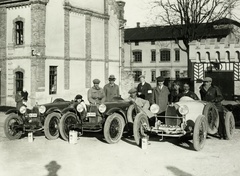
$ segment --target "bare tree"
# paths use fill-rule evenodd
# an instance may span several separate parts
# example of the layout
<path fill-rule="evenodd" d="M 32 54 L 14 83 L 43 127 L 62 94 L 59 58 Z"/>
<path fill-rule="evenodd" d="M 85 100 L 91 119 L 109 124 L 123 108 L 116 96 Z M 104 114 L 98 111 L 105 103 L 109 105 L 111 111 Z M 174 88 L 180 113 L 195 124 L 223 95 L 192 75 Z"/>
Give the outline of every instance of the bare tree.
<path fill-rule="evenodd" d="M 225 17 L 232 17 L 232 9 L 236 8 L 239 4 L 239 0 L 153 0 L 152 3 L 153 9 L 157 10 L 156 18 L 162 22 L 168 25 L 173 26 L 172 29 L 173 37 L 176 37 L 176 40 L 182 40 L 185 46 L 184 48 L 179 44 L 180 49 L 186 52 L 188 56 L 188 70 L 191 71 L 189 57 L 189 43 L 194 40 L 200 39 L 205 36 L 208 31 L 207 25 L 214 21 L 221 19 Z"/>

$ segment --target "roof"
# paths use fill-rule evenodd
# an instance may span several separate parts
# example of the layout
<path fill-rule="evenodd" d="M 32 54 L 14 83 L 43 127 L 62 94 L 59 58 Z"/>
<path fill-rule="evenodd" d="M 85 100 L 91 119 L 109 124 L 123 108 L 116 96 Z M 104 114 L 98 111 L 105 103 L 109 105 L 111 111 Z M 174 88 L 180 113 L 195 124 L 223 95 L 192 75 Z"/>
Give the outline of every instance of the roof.
<path fill-rule="evenodd" d="M 20 2 L 30 1 L 28 0 L 0 0 L 0 5 L 5 4 L 7 4 Z"/>
<path fill-rule="evenodd" d="M 181 33 L 181 31 L 187 26 L 181 25 L 175 25 L 171 26 L 170 25 L 166 26 L 159 26 L 141 27 L 131 28 L 125 29 L 125 34 L 124 38 L 125 42 L 134 41 L 154 41 L 161 40 L 161 41 L 180 39 L 184 37 Z M 233 24 L 239 27 L 240 27 L 240 23 L 230 19 L 225 18 L 218 20 L 211 23 L 204 23 L 198 26 L 197 30 L 195 31 L 197 37 L 206 38 L 211 38 L 226 37 L 230 32 L 230 28 L 226 27 L 216 28 L 213 26 L 218 25 Z"/>

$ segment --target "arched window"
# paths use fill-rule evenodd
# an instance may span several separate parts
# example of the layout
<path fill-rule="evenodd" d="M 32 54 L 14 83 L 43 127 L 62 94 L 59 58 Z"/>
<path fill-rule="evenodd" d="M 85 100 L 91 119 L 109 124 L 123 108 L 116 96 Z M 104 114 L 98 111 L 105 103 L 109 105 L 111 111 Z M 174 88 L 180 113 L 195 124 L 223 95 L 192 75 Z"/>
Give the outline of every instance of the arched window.
<path fill-rule="evenodd" d="M 220 52 L 218 51 L 216 51 L 216 61 L 219 62 L 220 62 Z"/>
<path fill-rule="evenodd" d="M 15 24 L 15 39 L 16 45 L 23 45 L 23 31 L 24 27 L 23 26 L 23 22 L 21 21 L 16 21 Z"/>
<path fill-rule="evenodd" d="M 240 62 L 240 52 L 238 51 L 236 51 L 235 60 L 236 61 Z"/>
<path fill-rule="evenodd" d="M 196 58 L 198 62 L 201 62 L 201 57 L 200 52 L 197 52 L 196 54 Z"/>
<path fill-rule="evenodd" d="M 210 61 L 208 62 L 212 61 L 210 59 L 210 53 L 208 52 L 206 52 L 206 61 Z"/>
<path fill-rule="evenodd" d="M 226 51 L 225 61 L 229 61 L 228 62 L 230 61 L 230 52 L 228 51 Z"/>
<path fill-rule="evenodd" d="M 16 87 L 16 91 L 22 90 L 23 86 L 24 78 L 23 72 L 19 71 L 15 72 L 15 77 Z"/>

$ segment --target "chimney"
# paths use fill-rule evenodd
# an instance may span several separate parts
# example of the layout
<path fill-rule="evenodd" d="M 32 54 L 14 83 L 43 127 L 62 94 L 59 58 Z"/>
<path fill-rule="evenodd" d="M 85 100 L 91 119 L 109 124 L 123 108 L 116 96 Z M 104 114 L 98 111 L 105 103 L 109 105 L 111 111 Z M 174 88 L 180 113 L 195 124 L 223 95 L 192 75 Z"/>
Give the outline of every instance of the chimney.
<path fill-rule="evenodd" d="M 140 22 L 137 22 L 137 28 L 140 28 Z"/>

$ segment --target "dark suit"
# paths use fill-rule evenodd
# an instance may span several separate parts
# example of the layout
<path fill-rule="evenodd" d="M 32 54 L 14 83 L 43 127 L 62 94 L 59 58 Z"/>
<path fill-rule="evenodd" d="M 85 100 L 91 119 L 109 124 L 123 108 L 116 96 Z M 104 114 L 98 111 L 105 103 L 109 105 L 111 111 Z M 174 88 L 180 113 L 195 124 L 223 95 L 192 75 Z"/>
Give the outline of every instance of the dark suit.
<path fill-rule="evenodd" d="M 142 98 L 143 99 L 147 100 L 151 103 L 149 104 L 152 104 L 152 88 L 150 84 L 146 82 L 142 85 L 142 83 L 139 83 L 137 87 L 137 93 L 138 97 Z"/>

